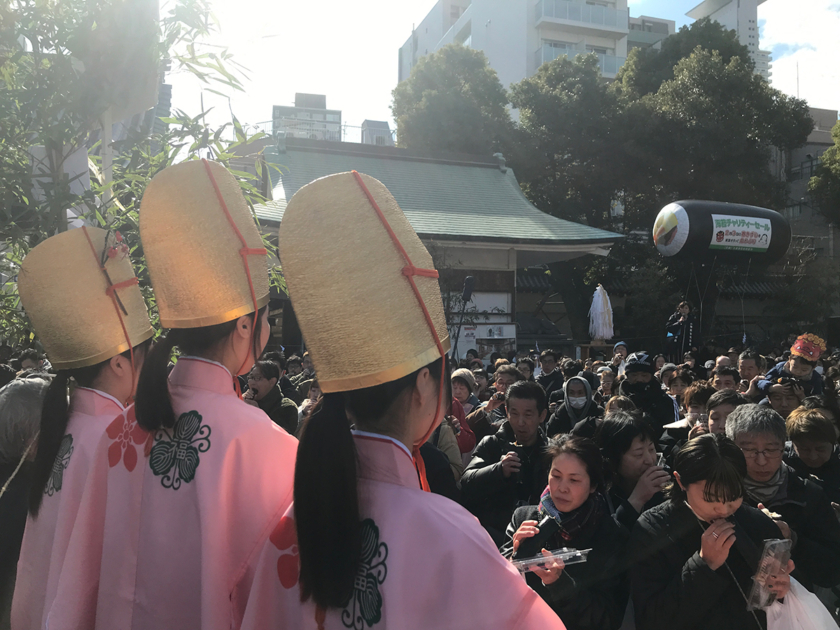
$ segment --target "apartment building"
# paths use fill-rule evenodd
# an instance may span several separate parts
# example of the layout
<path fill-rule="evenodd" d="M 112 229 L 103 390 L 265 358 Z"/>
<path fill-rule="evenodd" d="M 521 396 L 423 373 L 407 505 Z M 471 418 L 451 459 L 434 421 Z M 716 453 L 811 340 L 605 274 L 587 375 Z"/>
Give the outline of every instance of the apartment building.
<path fill-rule="evenodd" d="M 561 56 L 573 57 L 579 54 L 594 53 L 598 56 L 602 77 L 613 79 L 626 59 L 628 47 L 629 17 L 626 0 L 503 0 L 439 0 L 399 51 L 399 81 L 408 78 L 412 68 L 420 58 L 448 44 L 456 42 L 484 52 L 504 87 L 532 76 L 540 65 Z"/>
<path fill-rule="evenodd" d="M 653 48 L 659 50 L 661 49 L 662 41 L 669 36 L 675 33 L 675 21 L 645 16 L 641 16 L 637 18 L 629 17 L 629 23 L 628 42 L 627 44 L 628 52 L 637 48 Z"/>
<path fill-rule="evenodd" d="M 688 12 L 687 16 L 696 20 L 707 18 L 718 22 L 726 28 L 731 30 L 735 30 L 741 43 L 747 46 L 756 65 L 756 72 L 769 81 L 772 74 L 770 66 L 772 60 L 770 52 L 759 49 L 758 6 L 762 4 L 767 0 L 705 0 Z"/>
<path fill-rule="evenodd" d="M 276 135 L 280 133 L 289 138 L 303 138 L 333 141 L 342 141 L 342 133 L 341 110 L 330 110 L 326 108 L 326 95 L 295 93 L 295 106 L 274 106 L 272 112 L 272 134 Z"/>

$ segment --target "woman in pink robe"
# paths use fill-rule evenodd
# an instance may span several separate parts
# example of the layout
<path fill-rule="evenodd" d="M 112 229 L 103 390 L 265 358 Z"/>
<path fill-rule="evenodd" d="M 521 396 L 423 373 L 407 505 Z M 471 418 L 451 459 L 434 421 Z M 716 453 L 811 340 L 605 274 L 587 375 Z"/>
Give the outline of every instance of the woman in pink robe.
<path fill-rule="evenodd" d="M 324 395 L 303 426 L 295 476 L 293 508 L 277 521 L 263 550 L 242 627 L 248 630 L 467 628 L 563 629 L 561 621 L 500 554 L 474 516 L 446 498 L 429 493 L 419 449 L 440 422 L 451 398 L 446 352 L 449 343 L 437 279 L 430 256 L 386 188 L 375 179 L 353 172 L 322 178 L 301 189 L 289 203 L 280 228 L 280 246 L 290 295 Z M 337 242 L 365 242 L 365 248 L 335 247 Z"/>
<path fill-rule="evenodd" d="M 239 400 L 236 375 L 247 373 L 269 340 L 267 255 L 236 179 L 220 165 L 197 160 L 173 166 L 159 173 L 146 189 L 140 212 L 141 235 L 163 327 L 171 329 L 150 352 L 141 371 L 135 405 L 113 421 L 102 436 L 83 502 L 84 512 L 73 534 L 65 572 L 50 614 L 49 628 L 229 630 L 239 628 L 261 548 L 275 523 L 290 505 L 297 440 L 275 425 L 264 412 Z M 176 345 L 181 353 L 170 374 L 168 363 Z"/>
<path fill-rule="evenodd" d="M 94 454 L 104 429 L 125 409 L 124 404 L 133 398 L 137 377 L 153 333 L 126 248 L 118 235 L 96 228 L 85 228 L 56 235 L 36 246 L 24 260 L 18 283 L 23 304 L 57 371 L 49 387 L 43 405 L 29 500 L 29 514 L 23 539 L 12 606 L 11 625 L 16 630 L 43 629 L 54 598 Z M 115 283 L 120 287 L 112 292 L 120 302 L 114 304 L 108 291 Z M 68 404 L 68 386 L 71 379 L 76 384 Z"/>

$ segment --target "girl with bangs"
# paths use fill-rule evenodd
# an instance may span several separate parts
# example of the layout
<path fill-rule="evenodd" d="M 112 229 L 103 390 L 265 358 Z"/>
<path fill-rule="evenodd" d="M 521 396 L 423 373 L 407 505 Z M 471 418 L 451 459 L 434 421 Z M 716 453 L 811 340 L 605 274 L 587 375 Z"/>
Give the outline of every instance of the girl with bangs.
<path fill-rule="evenodd" d="M 747 464 L 743 453 L 731 440 L 720 434 L 707 434 L 691 440 L 676 454 L 674 461 L 675 482 L 669 489 L 669 500 L 645 513 L 639 518 L 631 536 L 630 547 L 634 561 L 631 565 L 631 590 L 637 627 L 652 630 L 672 628 L 714 628 L 718 630 L 766 629 L 767 621 L 764 610 L 747 611 L 747 595 L 751 588 L 765 540 L 780 538 L 779 529 L 769 517 L 744 503 Z M 785 597 L 790 587 L 790 573 L 795 567 L 791 560 L 784 571 L 770 579 L 767 585 L 777 598 Z"/>

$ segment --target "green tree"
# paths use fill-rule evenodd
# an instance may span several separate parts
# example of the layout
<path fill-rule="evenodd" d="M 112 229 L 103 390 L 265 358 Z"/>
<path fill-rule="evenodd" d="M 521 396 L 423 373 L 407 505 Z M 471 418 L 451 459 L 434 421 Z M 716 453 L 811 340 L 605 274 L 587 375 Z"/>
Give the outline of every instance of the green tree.
<path fill-rule="evenodd" d="M 738 58 L 751 68 L 755 68 L 747 47 L 739 42 L 737 34 L 734 30 L 727 30 L 718 22 L 705 18 L 683 27 L 675 34 L 663 40 L 660 50 L 649 48 L 631 50 L 612 87 L 618 93 L 630 99 L 637 99 L 657 92 L 663 83 L 674 78 L 674 70 L 680 61 L 690 56 L 698 46 L 705 50 L 718 52 L 724 61 L 728 62 L 734 58 Z"/>
<path fill-rule="evenodd" d="M 561 57 L 542 65 L 534 76 L 511 86 L 511 102 L 520 112 L 520 126 L 523 142 L 512 157 L 520 183 L 531 202 L 544 211 L 566 219 L 582 222 L 595 227 L 609 228 L 611 204 L 615 193 L 616 172 L 621 162 L 615 144 L 616 136 L 617 100 L 601 79 L 597 57 L 593 54 L 571 59 Z"/>
<path fill-rule="evenodd" d="M 824 152 L 812 178 L 809 183 L 809 191 L 816 206 L 829 222 L 840 224 L 840 121 L 832 128 L 832 137 L 835 145 Z"/>
<path fill-rule="evenodd" d="M 57 3 L 34 0 L 16 0 L 7 9 L 0 30 L 0 130 L 0 234 L 0 339 L 16 343 L 31 341 L 32 336 L 18 297 L 15 277 L 26 252 L 46 238 L 67 228 L 66 211 L 72 207 L 92 224 L 120 231 L 126 239 L 153 316 L 155 309 L 138 232 L 138 203 L 149 180 L 162 169 L 181 160 L 207 157 L 227 164 L 237 146 L 251 141 L 236 119 L 218 129 L 205 123 L 206 111 L 195 115 L 175 111 L 162 132 L 145 129 L 134 130 L 126 140 L 114 144 L 113 177 L 109 182 L 102 172 L 101 142 L 97 139 L 105 111 L 115 112 L 146 81 L 158 82 L 164 64 L 193 73 L 210 89 L 242 89 L 241 71 L 227 52 L 202 52 L 203 42 L 214 33 L 206 0 L 179 0 L 157 21 L 142 11 L 143 3 L 107 0 L 93 4 L 84 0 L 67 0 Z M 91 189 L 75 193 L 62 165 L 73 151 L 88 149 Z M 263 201 L 252 175 L 236 173 L 247 199 L 251 204 Z M 32 146 L 44 146 L 47 160 L 34 175 L 31 161 Z M 141 67 L 131 64 L 142 58 Z"/>
<path fill-rule="evenodd" d="M 399 145 L 407 148 L 489 155 L 503 148 L 511 131 L 511 119 L 507 108 L 508 96 L 495 71 L 488 66 L 487 58 L 482 52 L 470 49 L 458 44 L 452 44 L 422 58 L 412 70 L 410 76 L 393 90 L 392 110 L 397 126 Z"/>

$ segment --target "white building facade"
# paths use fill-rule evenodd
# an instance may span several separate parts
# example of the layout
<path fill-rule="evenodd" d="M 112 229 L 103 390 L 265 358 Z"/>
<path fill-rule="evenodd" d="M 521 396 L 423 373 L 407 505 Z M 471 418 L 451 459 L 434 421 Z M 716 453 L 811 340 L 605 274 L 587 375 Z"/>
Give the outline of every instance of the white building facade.
<path fill-rule="evenodd" d="M 574 57 L 580 54 L 594 53 L 598 56 L 602 77 L 613 79 L 626 59 L 628 47 L 629 17 L 626 0 L 440 0 L 414 31 L 399 53 L 399 81 L 405 80 L 419 59 L 448 44 L 456 42 L 483 52 L 505 87 L 534 75 L 539 66 L 560 56 Z"/>
<path fill-rule="evenodd" d="M 758 7 L 767 0 L 704 0 L 686 15 L 696 20 L 707 18 L 718 22 L 727 29 L 735 30 L 741 43 L 748 47 L 750 54 L 756 65 L 756 72 L 769 81 L 771 76 L 771 53 L 760 49 L 759 43 Z"/>

